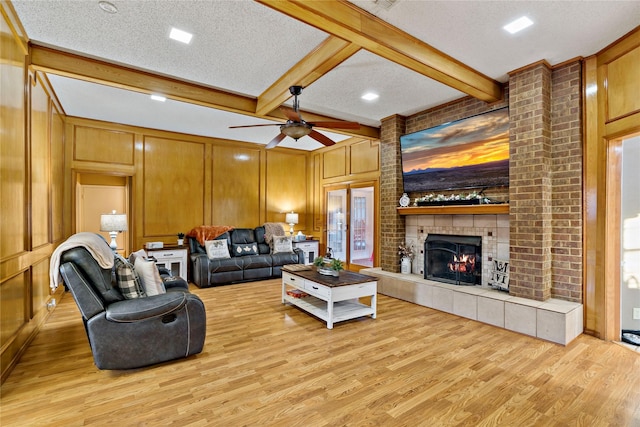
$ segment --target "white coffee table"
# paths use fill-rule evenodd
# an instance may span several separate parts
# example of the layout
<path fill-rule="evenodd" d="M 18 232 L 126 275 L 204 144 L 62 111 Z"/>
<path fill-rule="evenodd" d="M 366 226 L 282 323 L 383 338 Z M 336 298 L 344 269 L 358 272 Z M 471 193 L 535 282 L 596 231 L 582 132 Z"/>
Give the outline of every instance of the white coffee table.
<path fill-rule="evenodd" d="M 376 319 L 377 277 L 345 271 L 341 272 L 339 277 L 327 276 L 322 275 L 311 269 L 294 271 L 301 267 L 290 267 L 284 266 L 282 274 L 282 303 L 294 305 L 326 322 L 328 329 L 332 329 L 334 323 L 364 316 L 370 316 Z M 358 298 L 371 296 L 370 305 L 362 304 Z"/>

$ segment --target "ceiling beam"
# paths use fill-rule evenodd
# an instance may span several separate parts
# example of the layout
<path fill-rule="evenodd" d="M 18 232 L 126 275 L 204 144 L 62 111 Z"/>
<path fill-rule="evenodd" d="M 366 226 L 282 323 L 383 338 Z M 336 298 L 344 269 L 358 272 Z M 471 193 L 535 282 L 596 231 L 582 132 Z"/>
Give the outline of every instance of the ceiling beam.
<path fill-rule="evenodd" d="M 113 87 L 148 94 L 158 93 L 171 99 L 235 113 L 274 120 L 283 121 L 287 119 L 280 111 L 276 110 L 268 114 L 256 114 L 257 100 L 254 98 L 236 94 L 198 84 L 182 81 L 174 78 L 134 69 L 100 60 L 54 49 L 30 43 L 30 65 L 33 69 L 80 80 L 107 85 Z M 348 135 L 379 139 L 379 128 L 361 125 L 360 129 L 350 130 L 331 130 Z M 333 117 L 316 115 L 302 111 L 306 116 L 313 117 L 317 121 L 331 121 L 340 120 Z"/>
<path fill-rule="evenodd" d="M 330 35 L 328 38 L 296 64 L 267 89 L 258 97 L 256 113 L 259 115 L 265 115 L 277 108 L 292 96 L 289 91 L 289 86 L 296 85 L 306 87 L 315 81 L 360 50 L 360 47 L 346 41 Z"/>
<path fill-rule="evenodd" d="M 490 102 L 501 100 L 503 96 L 501 84 L 420 40 L 350 3 L 343 0 L 328 1 L 280 0 L 255 0 L 258 2 L 300 21 L 355 44 L 375 54 L 483 101 Z"/>

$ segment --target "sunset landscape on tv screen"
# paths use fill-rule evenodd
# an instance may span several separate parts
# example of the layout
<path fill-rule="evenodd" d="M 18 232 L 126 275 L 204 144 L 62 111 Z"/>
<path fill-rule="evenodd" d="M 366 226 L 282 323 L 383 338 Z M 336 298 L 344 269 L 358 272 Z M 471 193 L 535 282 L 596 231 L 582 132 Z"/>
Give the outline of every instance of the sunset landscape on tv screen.
<path fill-rule="evenodd" d="M 404 187 L 404 192 L 430 192 L 459 189 L 475 189 L 508 186 L 509 182 L 509 121 L 508 108 L 499 109 L 402 136 L 400 136 Z"/>

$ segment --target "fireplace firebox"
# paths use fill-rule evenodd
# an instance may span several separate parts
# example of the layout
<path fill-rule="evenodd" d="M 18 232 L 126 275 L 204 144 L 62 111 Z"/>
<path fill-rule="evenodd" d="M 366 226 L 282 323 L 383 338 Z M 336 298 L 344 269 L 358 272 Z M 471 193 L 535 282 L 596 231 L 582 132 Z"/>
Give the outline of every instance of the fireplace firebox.
<path fill-rule="evenodd" d="M 481 264 L 482 256 L 482 238 L 478 236 L 468 236 L 433 234 L 428 234 L 424 244 L 424 278 L 431 280 L 458 285 L 481 285 L 482 268 Z"/>

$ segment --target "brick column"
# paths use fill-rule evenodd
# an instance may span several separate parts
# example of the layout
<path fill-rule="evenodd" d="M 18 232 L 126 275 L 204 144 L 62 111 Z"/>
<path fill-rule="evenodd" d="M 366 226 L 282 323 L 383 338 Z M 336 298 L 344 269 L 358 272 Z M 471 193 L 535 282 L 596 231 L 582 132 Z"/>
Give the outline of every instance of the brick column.
<path fill-rule="evenodd" d="M 581 96 L 582 82 L 582 62 L 577 60 L 559 67 L 555 67 L 552 74 L 552 141 L 553 212 L 552 275 L 552 297 L 578 302 L 582 302 L 582 229 L 583 225 L 582 210 L 582 164 L 583 160 L 582 139 L 582 100 Z"/>
<path fill-rule="evenodd" d="M 398 245 L 405 240 L 405 220 L 397 212 L 398 201 L 402 194 L 403 190 L 400 144 L 400 135 L 405 133 L 406 117 L 395 115 L 382 120 L 380 133 L 381 137 L 380 210 L 380 217 L 381 221 L 380 250 L 381 257 L 380 264 L 383 270 L 391 272 L 400 272 L 399 258 L 397 252 Z"/>
<path fill-rule="evenodd" d="M 544 301 L 551 296 L 552 278 L 551 274 L 552 218 L 552 187 L 551 178 L 552 160 L 550 115 L 551 109 L 551 69 L 544 61 L 511 73 L 509 82 L 510 134 L 510 293 L 515 296 Z"/>

